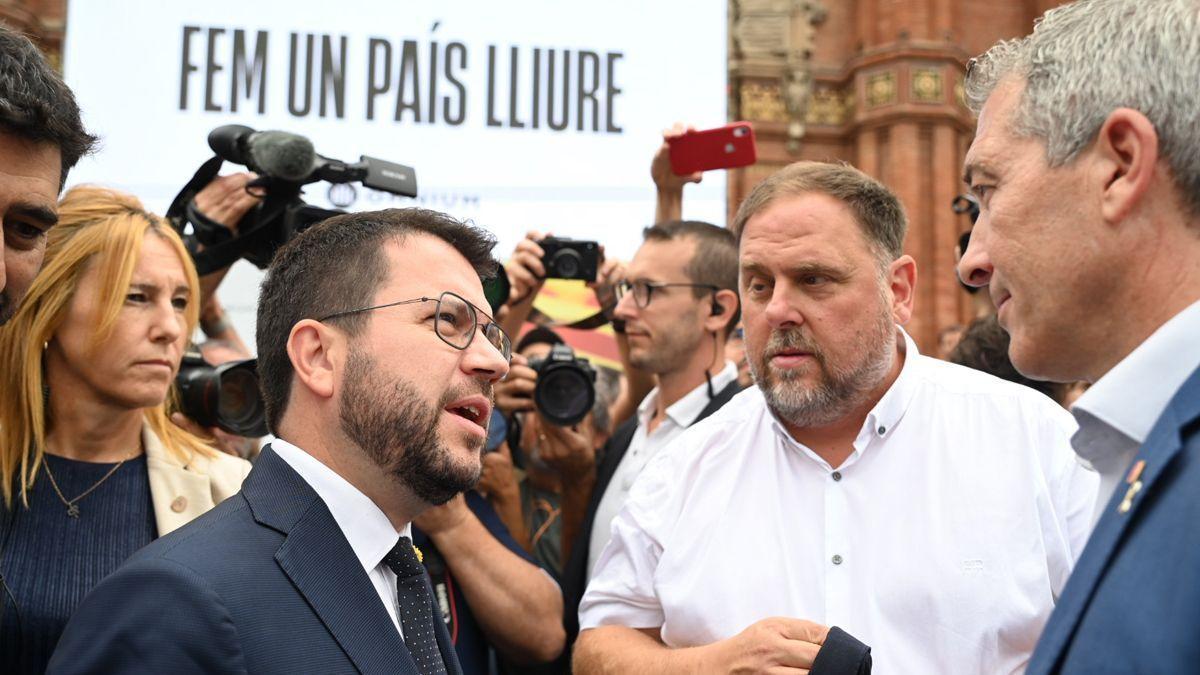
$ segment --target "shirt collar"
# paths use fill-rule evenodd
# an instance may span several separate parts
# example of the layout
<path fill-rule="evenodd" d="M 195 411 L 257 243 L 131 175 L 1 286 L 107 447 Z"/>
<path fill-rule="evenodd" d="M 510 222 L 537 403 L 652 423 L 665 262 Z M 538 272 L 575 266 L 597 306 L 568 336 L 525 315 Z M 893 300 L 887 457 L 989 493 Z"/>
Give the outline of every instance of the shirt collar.
<path fill-rule="evenodd" d="M 873 438 L 888 438 L 906 411 L 915 393 L 918 365 L 919 360 L 926 358 L 919 351 L 915 343 L 903 328 L 897 327 L 897 339 L 902 348 L 898 357 L 904 360 L 900 373 L 886 392 L 868 414 L 854 444 L 854 453 L 838 468 L 845 468 L 856 462 Z M 772 410 L 768 409 L 774 430 L 786 443 L 803 448 L 813 458 L 820 459 L 795 441 Z"/>
<path fill-rule="evenodd" d="M 702 383 L 666 409 L 666 417 L 679 427 L 687 427 L 693 424 L 710 401 L 707 383 Z M 713 394 L 717 394 L 737 378 L 737 367 L 732 361 L 726 361 L 723 369 L 711 379 Z M 661 388 L 655 387 L 638 406 L 638 417 L 641 424 L 646 424 L 654 414 Z"/>
<path fill-rule="evenodd" d="M 411 524 L 407 524 L 399 534 L 384 513 L 374 502 L 336 472 L 300 448 L 277 437 L 271 444 L 271 448 L 314 489 L 325 503 L 363 567 L 368 573 L 377 566 L 395 545 L 401 535 L 411 538 Z"/>
<path fill-rule="evenodd" d="M 1112 445 L 1094 442 L 1093 434 L 1109 435 L 1115 431 L 1141 445 L 1172 398 L 1187 378 L 1200 364 L 1200 308 L 1200 300 L 1171 318 L 1100 379 L 1077 400 L 1072 409 L 1081 429 L 1071 441 L 1077 452 L 1082 448 L 1103 448 Z M 1100 458 L 1084 456 L 1089 461 Z"/>
<path fill-rule="evenodd" d="M 903 365 L 897 378 L 869 413 L 862 430 L 856 442 L 856 447 L 863 445 L 873 436 L 887 437 L 898 424 L 909 406 L 916 389 L 917 372 L 920 368 L 920 360 L 927 358 L 920 353 L 916 344 L 905 330 L 897 328 L 901 350 L 897 358 L 903 358 Z"/>

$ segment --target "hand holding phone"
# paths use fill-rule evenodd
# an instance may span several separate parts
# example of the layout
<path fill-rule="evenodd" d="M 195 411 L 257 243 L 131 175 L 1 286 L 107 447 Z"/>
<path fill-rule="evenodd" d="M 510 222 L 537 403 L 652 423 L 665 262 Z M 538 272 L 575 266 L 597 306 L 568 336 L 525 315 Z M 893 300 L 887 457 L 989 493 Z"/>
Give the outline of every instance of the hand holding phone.
<path fill-rule="evenodd" d="M 685 175 L 709 170 L 733 168 L 750 165 L 756 161 L 756 148 L 752 126 L 747 122 L 737 122 L 719 128 L 688 132 L 667 140 L 672 171 L 677 175 Z"/>

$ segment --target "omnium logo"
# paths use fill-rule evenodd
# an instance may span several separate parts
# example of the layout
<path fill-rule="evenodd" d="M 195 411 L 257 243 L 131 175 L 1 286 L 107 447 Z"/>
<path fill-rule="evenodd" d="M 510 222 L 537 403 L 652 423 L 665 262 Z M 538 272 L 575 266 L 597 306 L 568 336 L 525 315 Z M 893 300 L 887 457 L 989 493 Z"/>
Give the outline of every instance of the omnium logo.
<path fill-rule="evenodd" d="M 328 201 L 333 205 L 339 208 L 348 208 L 356 202 L 357 198 L 357 190 L 353 185 L 344 183 L 336 183 L 329 186 L 327 194 Z"/>
<path fill-rule="evenodd" d="M 408 182 L 410 179 L 409 175 L 405 173 L 385 169 L 381 169 L 381 174 L 385 177 L 404 182 Z"/>

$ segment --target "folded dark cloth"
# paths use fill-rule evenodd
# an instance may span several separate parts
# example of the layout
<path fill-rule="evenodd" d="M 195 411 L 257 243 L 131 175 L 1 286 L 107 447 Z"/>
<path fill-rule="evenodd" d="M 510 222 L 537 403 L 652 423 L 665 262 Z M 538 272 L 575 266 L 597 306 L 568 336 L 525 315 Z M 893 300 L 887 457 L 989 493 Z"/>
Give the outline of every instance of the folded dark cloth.
<path fill-rule="evenodd" d="M 814 661 L 809 675 L 869 675 L 872 669 L 871 648 L 834 625 L 830 630 Z"/>

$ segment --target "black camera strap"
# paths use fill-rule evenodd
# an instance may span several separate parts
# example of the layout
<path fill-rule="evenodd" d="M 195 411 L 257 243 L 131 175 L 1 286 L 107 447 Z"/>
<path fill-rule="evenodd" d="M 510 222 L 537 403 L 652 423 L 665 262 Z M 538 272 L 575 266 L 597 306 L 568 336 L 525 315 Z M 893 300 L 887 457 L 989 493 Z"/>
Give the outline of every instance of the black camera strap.
<path fill-rule="evenodd" d="M 286 202 L 268 200 L 248 213 L 239 224 L 239 234 L 235 237 L 229 228 L 210 219 L 195 207 L 194 199 L 196 194 L 216 178 L 224 160 L 216 155 L 202 164 L 193 176 L 179 192 L 166 212 L 166 217 L 182 237 L 187 224 L 192 224 L 195 241 L 188 244 L 198 275 L 203 276 L 231 266 L 245 253 L 270 235 L 265 225 L 285 210 Z M 203 245 L 202 251 L 195 242 Z"/>

